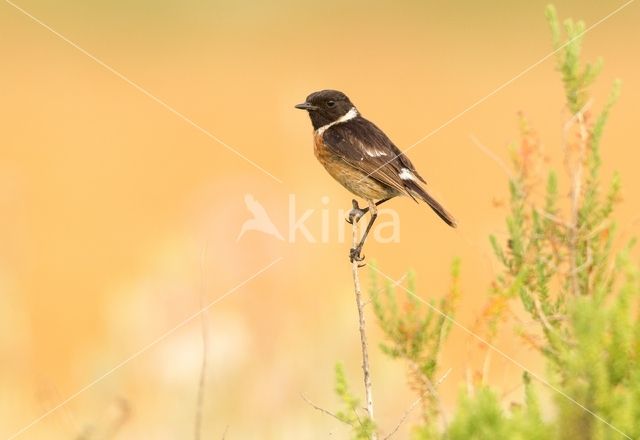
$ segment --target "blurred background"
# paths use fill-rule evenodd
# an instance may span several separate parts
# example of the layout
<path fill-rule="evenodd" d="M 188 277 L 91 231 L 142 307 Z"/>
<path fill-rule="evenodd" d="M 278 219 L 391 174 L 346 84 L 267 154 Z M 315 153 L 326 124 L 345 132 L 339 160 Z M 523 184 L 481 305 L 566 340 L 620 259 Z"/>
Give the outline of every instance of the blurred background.
<path fill-rule="evenodd" d="M 459 219 L 459 230 L 448 229 L 427 207 L 402 198 L 388 204 L 400 215 L 400 242 L 384 244 L 369 241 L 363 253 L 388 275 L 399 279 L 409 268 L 416 271 L 418 292 L 425 299 L 441 297 L 448 289 L 451 259 L 462 257 L 462 295 L 458 321 L 472 328 L 486 301 L 488 286 L 498 271 L 486 236 L 505 237 L 506 171 L 471 140 L 472 136 L 507 163 L 509 144 L 518 140 L 518 111 L 524 111 L 559 170 L 563 121 L 568 117 L 552 57 L 472 109 L 467 108 L 552 51 L 543 11 L 546 1 L 365 2 L 116 0 L 107 2 L 14 0 L 0 5 L 0 312 L 0 436 L 7 439 L 37 419 L 19 438 L 40 439 L 99 438 L 192 438 L 202 352 L 202 330 L 199 316 L 166 335 L 205 304 L 216 301 L 206 315 L 209 342 L 203 428 L 204 438 L 345 438 L 348 431 L 340 423 L 308 406 L 300 393 L 326 409 L 335 409 L 333 365 L 344 360 L 354 390 L 361 392 L 360 347 L 346 240 L 340 237 L 342 211 L 350 206 L 351 196 L 328 176 L 312 155 L 312 129 L 307 115 L 292 108 L 311 92 L 328 87 L 342 90 L 403 149 L 432 133 L 408 153 L 437 197 Z M 632 4 L 587 34 L 585 59 L 605 58 L 605 70 L 595 89 L 595 108 L 601 108 L 613 78 L 623 79 L 622 99 L 613 111 L 603 142 L 605 176 L 618 169 L 622 175 L 624 199 L 617 216 L 625 238 L 640 232 L 640 205 L 637 140 L 640 64 L 638 56 L 640 5 Z M 406 389 L 403 366 L 382 356 L 376 346 L 380 339 L 372 314 L 369 321 L 377 418 L 383 429 L 393 427 L 414 398 Z M 484 362 L 473 339 L 455 327 L 441 364 L 453 370 L 442 386 L 445 408 L 453 408 L 467 372 Z M 509 402 L 521 399 L 520 368 L 494 354 L 489 378 Z M 557 1 L 558 13 L 595 23 L 623 3 L 618 1 Z M 251 230 L 239 237 L 242 223 L 250 217 L 245 198 L 261 203 L 284 239 Z M 502 337 L 496 344 L 513 358 L 542 374 L 540 361 L 520 341 Z M 288 227 L 310 210 L 305 224 L 316 242 Z M 229 145 L 238 155 L 198 129 L 195 124 Z M 411 418 L 398 436 L 405 437 Z M 331 225 L 322 237 L 322 224 Z"/>

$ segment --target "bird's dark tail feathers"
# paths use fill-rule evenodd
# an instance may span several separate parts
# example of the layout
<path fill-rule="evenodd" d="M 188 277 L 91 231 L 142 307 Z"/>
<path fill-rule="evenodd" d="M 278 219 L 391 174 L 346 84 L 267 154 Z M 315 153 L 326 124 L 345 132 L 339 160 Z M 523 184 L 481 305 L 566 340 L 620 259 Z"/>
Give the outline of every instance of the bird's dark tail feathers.
<path fill-rule="evenodd" d="M 412 181 L 406 181 L 404 184 L 407 190 L 412 197 L 417 197 L 427 203 L 442 220 L 450 226 L 455 228 L 457 225 L 456 221 L 452 215 L 448 213 L 442 205 L 432 197 L 418 184 Z"/>

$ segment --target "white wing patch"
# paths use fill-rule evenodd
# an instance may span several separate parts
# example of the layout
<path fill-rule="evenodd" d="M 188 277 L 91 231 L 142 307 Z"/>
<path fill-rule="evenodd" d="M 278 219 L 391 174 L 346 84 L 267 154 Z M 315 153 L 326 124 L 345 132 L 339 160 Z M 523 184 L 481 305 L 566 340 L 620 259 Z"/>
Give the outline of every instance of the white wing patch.
<path fill-rule="evenodd" d="M 374 148 L 367 148 L 366 151 L 367 155 L 371 157 L 378 157 L 387 156 L 387 153 L 384 151 Z"/>
<path fill-rule="evenodd" d="M 415 181 L 416 177 L 412 171 L 406 168 L 402 168 L 399 174 L 399 177 L 403 180 L 410 180 Z"/>

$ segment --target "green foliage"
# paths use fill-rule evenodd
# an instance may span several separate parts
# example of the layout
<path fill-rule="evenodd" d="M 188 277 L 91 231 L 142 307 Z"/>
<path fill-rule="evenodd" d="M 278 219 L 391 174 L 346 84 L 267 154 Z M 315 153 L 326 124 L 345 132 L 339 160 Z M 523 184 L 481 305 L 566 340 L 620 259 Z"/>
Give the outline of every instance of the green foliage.
<path fill-rule="evenodd" d="M 473 397 L 463 395 L 453 421 L 444 435 L 449 439 L 611 439 L 640 437 L 640 322 L 637 318 L 640 307 L 640 287 L 637 267 L 629 261 L 628 248 L 616 256 L 613 247 L 616 228 L 611 216 L 620 193 L 620 178 L 615 174 L 606 193 L 602 195 L 600 144 L 609 113 L 619 96 L 620 83 L 616 81 L 608 99 L 599 114 L 592 116 L 589 88 L 602 68 L 601 61 L 581 67 L 580 58 L 585 23 L 566 20 L 563 27 L 567 38 L 564 42 L 555 10 L 551 5 L 546 11 L 557 55 L 557 64 L 565 89 L 566 103 L 571 115 L 565 126 L 564 160 L 568 173 L 569 190 L 560 189 L 556 172 L 548 169 L 539 141 L 524 117 L 520 119 L 521 142 L 512 148 L 514 174 L 509 183 L 510 209 L 506 220 L 507 237 L 503 242 L 493 235 L 489 241 L 503 269 L 492 286 L 490 305 L 504 304 L 487 315 L 492 336 L 510 307 L 519 306 L 538 325 L 520 330 L 520 334 L 546 357 L 556 410 L 554 419 L 544 423 L 532 385 L 525 379 L 525 405 L 506 412 L 492 389 L 480 388 Z M 562 200 L 559 194 L 567 194 L 569 200 Z M 547 180 L 543 189 L 539 183 Z"/>
<path fill-rule="evenodd" d="M 450 426 L 448 431 L 449 437 L 453 440 L 507 438 L 507 429 L 506 425 L 507 421 L 497 397 L 489 388 L 482 388 L 477 391 L 477 395 L 473 399 L 465 394 L 461 395 L 459 410 L 457 416 Z"/>
<path fill-rule="evenodd" d="M 375 430 L 375 425 L 369 416 L 358 414 L 361 407 L 361 403 L 359 399 L 353 395 L 349 388 L 343 364 L 339 363 L 335 367 L 335 391 L 342 404 L 342 409 L 336 413 L 336 418 L 352 427 L 352 438 L 355 440 L 365 440 L 370 439 Z"/>
<path fill-rule="evenodd" d="M 370 282 L 373 308 L 384 337 L 380 347 L 388 356 L 406 363 L 410 387 L 423 402 L 422 422 L 412 430 L 416 440 L 553 439 L 584 439 L 603 440 L 640 437 L 640 270 L 630 257 L 631 242 L 620 251 L 615 250 L 616 229 L 613 214 L 621 189 L 620 177 L 616 174 L 607 186 L 601 179 L 601 144 L 608 117 L 620 93 L 620 82 L 614 82 L 610 95 L 598 113 L 593 110 L 590 88 L 602 67 L 601 59 L 593 64 L 581 64 L 580 57 L 585 26 L 581 21 L 566 20 L 561 26 L 554 7 L 549 6 L 546 11 L 569 112 L 562 148 L 567 179 L 561 179 L 555 170 L 550 169 L 537 135 L 525 118 L 520 114 L 520 139 L 510 150 L 514 172 L 509 181 L 509 202 L 505 237 L 490 236 L 489 241 L 501 268 L 489 290 L 489 301 L 479 320 L 486 328 L 488 341 L 499 333 L 509 332 L 539 352 L 546 364 L 545 396 L 553 407 L 543 411 L 535 388 L 528 374 L 523 374 L 524 402 L 507 407 L 501 399 L 499 390 L 483 385 L 461 393 L 459 404 L 447 424 L 440 408 L 437 376 L 442 348 L 446 340 L 459 296 L 459 261 L 453 262 L 451 290 L 438 302 L 418 299 L 413 274 L 408 275 L 406 295 L 397 296 L 395 286 L 388 283 L 380 290 L 375 275 Z M 369 438 L 374 431 L 373 424 L 358 417 L 359 401 L 349 393 L 342 369 L 336 369 L 337 391 L 344 407 L 338 418 L 354 427 L 355 438 Z"/>
<path fill-rule="evenodd" d="M 525 391 L 526 397 L 525 406 L 514 405 L 511 409 L 510 414 L 506 413 L 494 391 L 487 387 L 479 388 L 473 398 L 463 393 L 460 398 L 460 405 L 455 417 L 448 429 L 446 438 L 450 440 L 488 440 L 499 439 L 522 440 L 546 440 L 552 437 L 552 429 L 543 422 L 537 397 L 525 373 Z"/>
<path fill-rule="evenodd" d="M 563 391 L 599 417 L 596 417 L 561 396 L 556 399 L 559 412 L 558 425 L 560 436 L 566 438 L 578 428 L 584 438 L 603 439 L 620 438 L 619 430 L 635 439 L 640 436 L 639 418 L 640 414 L 640 387 L 638 367 L 638 357 L 640 353 L 640 323 L 637 319 L 637 312 L 640 305 L 638 269 L 628 258 L 628 250 L 618 256 L 614 271 L 623 275 L 619 288 L 608 299 L 596 295 L 578 297 L 572 305 L 569 314 L 570 326 L 575 342 L 560 352 L 561 371 L 556 372 Z"/>
<path fill-rule="evenodd" d="M 510 211 L 506 221 L 508 236 L 503 245 L 496 237 L 490 237 L 490 243 L 503 269 L 490 292 L 508 304 L 517 303 L 537 324 L 537 328 L 525 328 L 521 334 L 529 341 L 539 341 L 535 346 L 546 358 L 550 374 L 549 381 L 561 392 L 554 394 L 557 415 L 546 438 L 571 439 L 619 439 L 622 433 L 636 439 L 640 436 L 638 364 L 640 345 L 637 315 L 640 304 L 637 268 L 629 262 L 627 250 L 616 257 L 613 247 L 616 228 L 611 216 L 620 191 L 620 177 L 614 176 L 606 194 L 602 195 L 600 143 L 609 114 L 619 95 L 620 83 L 615 81 L 611 94 L 599 114 L 592 116 L 589 89 L 602 67 L 601 61 L 581 68 L 580 59 L 584 23 L 566 20 L 564 24 L 567 40 L 563 42 L 555 8 L 547 7 L 547 13 L 566 96 L 566 101 L 571 117 L 565 127 L 564 161 L 568 172 L 569 190 L 559 190 L 557 174 L 552 170 L 545 171 L 545 160 L 538 140 L 525 120 L 521 120 L 521 141 L 513 150 L 514 177 L 510 181 Z M 495 402 L 480 394 L 472 401 L 463 401 L 455 427 L 469 425 L 471 417 L 483 417 L 500 437 L 517 418 L 516 414 L 500 417 L 501 423 L 489 424 L 495 413 L 490 411 Z M 543 173 L 546 173 L 546 188 L 538 187 Z M 568 200 L 562 201 L 558 195 L 569 192 Z M 506 438 L 519 438 L 514 432 L 509 431 Z M 529 402 L 524 415 L 533 410 Z M 540 421 L 540 433 L 547 429 Z M 499 322 L 502 316 L 493 316 L 494 321 Z"/>
<path fill-rule="evenodd" d="M 423 418 L 429 423 L 435 420 L 439 413 L 436 390 L 437 384 L 436 374 L 440 352 L 451 327 L 451 321 L 460 292 L 459 284 L 460 270 L 460 260 L 455 260 L 451 267 L 451 288 L 436 306 L 432 300 L 429 306 L 424 303 L 416 293 L 414 274 L 409 272 L 403 303 L 399 304 L 394 285 L 388 281 L 383 289 L 379 289 L 375 266 L 371 273 L 371 283 L 370 294 L 374 310 L 379 324 L 385 335 L 386 340 L 380 344 L 381 350 L 390 357 L 403 360 L 407 365 L 410 387 L 422 398 Z"/>
<path fill-rule="evenodd" d="M 554 5 L 548 5 L 545 14 L 551 30 L 553 46 L 558 53 L 557 60 L 557 67 L 561 74 L 565 89 L 567 103 L 572 113 L 577 113 L 586 103 L 588 96 L 588 88 L 595 80 L 602 69 L 603 63 L 600 58 L 593 64 L 586 64 L 581 68 L 580 63 L 580 56 L 585 29 L 585 25 L 583 21 L 574 22 L 571 18 L 562 22 L 567 41 L 563 41 L 562 32 Z"/>
<path fill-rule="evenodd" d="M 600 142 L 609 113 L 619 94 L 619 82 L 615 83 L 611 95 L 600 114 L 592 121 L 591 113 L 584 110 L 588 96 L 588 87 L 595 79 L 600 67 L 580 67 L 579 57 L 584 29 L 583 22 L 564 21 L 568 40 L 562 43 L 556 11 L 550 6 L 547 10 L 547 16 L 552 30 L 554 45 L 558 51 L 558 64 L 565 86 L 567 105 L 572 114 L 566 129 L 571 136 L 564 147 L 566 164 L 569 170 L 570 189 L 569 214 L 563 216 L 559 207 L 558 177 L 553 169 L 547 172 L 543 203 L 537 203 L 536 196 L 545 160 L 538 139 L 521 116 L 521 142 L 512 152 L 515 175 L 509 182 L 510 194 L 510 212 L 507 218 L 508 236 L 505 247 L 494 237 L 490 237 L 490 242 L 497 258 L 505 270 L 498 277 L 492 291 L 493 296 L 501 296 L 508 300 L 518 297 L 524 309 L 539 323 L 546 340 L 540 348 L 549 357 L 559 362 L 559 353 L 567 341 L 573 338 L 566 317 L 570 303 L 578 296 L 592 295 L 603 296 L 610 295 L 615 278 L 611 272 L 612 247 L 615 229 L 611 216 L 620 191 L 620 180 L 615 176 L 604 198 L 600 193 Z"/>

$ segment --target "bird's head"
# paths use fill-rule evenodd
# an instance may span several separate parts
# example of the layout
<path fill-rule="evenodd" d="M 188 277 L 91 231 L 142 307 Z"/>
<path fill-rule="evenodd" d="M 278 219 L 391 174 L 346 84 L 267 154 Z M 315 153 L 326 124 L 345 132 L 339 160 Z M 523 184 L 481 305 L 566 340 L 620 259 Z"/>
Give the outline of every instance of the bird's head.
<path fill-rule="evenodd" d="M 304 102 L 295 106 L 295 108 L 308 111 L 310 117 L 315 130 L 321 127 L 339 120 L 344 117 L 351 111 L 352 113 L 356 112 L 355 107 L 344 93 L 334 90 L 322 90 L 309 95 Z"/>

